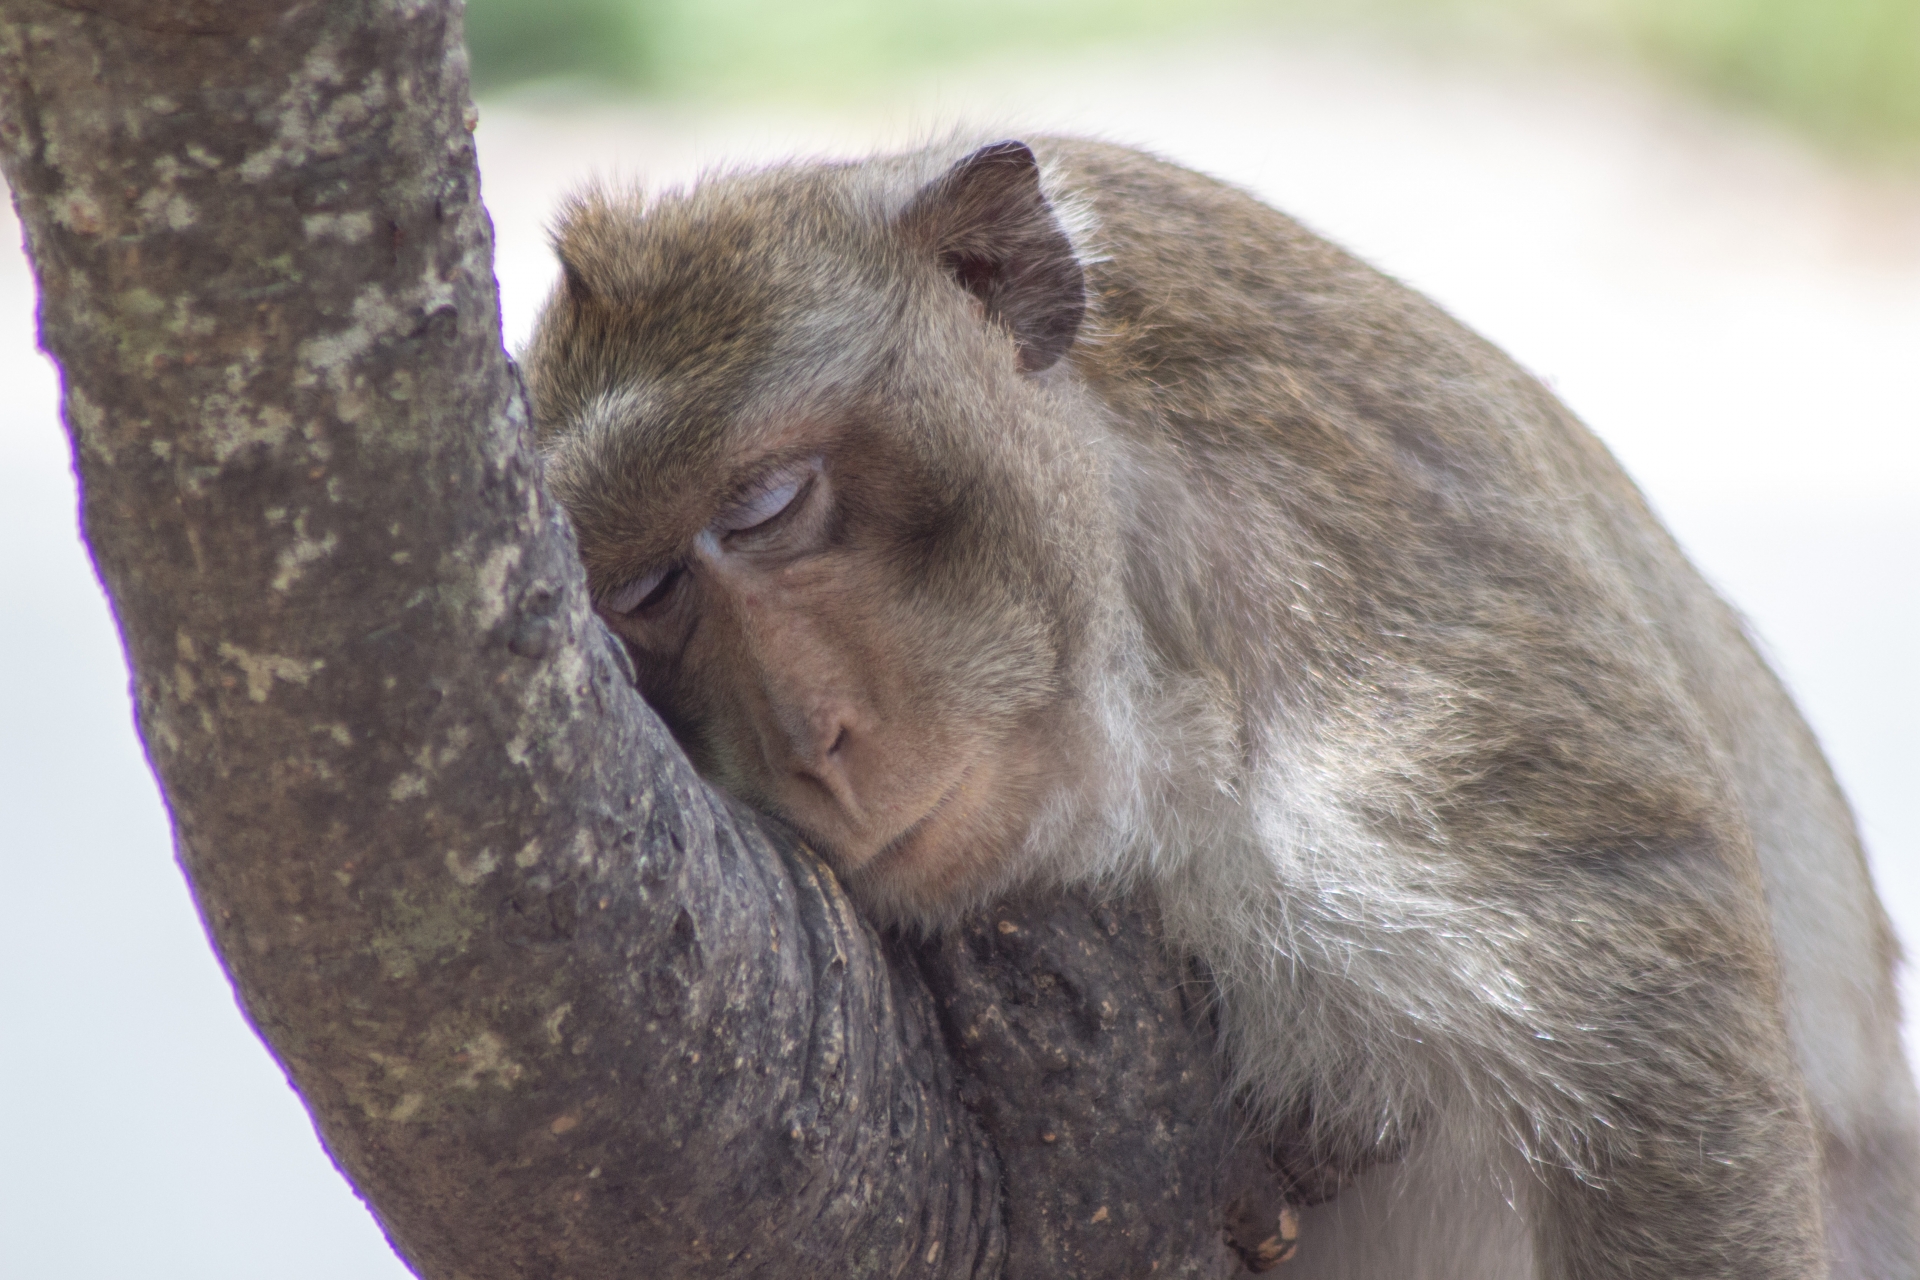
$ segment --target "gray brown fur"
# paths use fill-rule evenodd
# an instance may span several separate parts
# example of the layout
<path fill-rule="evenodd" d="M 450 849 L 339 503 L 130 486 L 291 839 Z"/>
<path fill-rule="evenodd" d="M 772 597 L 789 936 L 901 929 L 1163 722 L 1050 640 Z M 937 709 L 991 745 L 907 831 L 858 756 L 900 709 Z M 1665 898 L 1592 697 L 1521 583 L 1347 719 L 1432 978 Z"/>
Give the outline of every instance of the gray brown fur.
<path fill-rule="evenodd" d="M 847 742 L 845 787 L 891 788 L 901 814 L 924 802 L 904 775 L 996 760 L 996 795 L 922 839 L 841 858 L 845 879 L 880 920 L 931 926 L 1019 882 L 1150 879 L 1177 940 L 1207 962 L 1220 992 L 1226 1053 L 1308 1211 L 1292 1273 L 1310 1276 L 1920 1276 L 1920 1150 L 1891 974 L 1897 949 L 1867 877 L 1850 815 L 1811 736 L 1731 611 L 1688 564 L 1604 448 L 1535 380 L 1430 303 L 1233 188 L 1127 149 L 1045 139 L 1036 202 L 1018 201 L 1020 152 L 967 170 L 967 147 L 724 176 L 658 199 L 590 192 L 567 208 L 556 240 L 568 273 L 524 358 L 552 486 L 572 516 L 597 599 L 677 559 L 760 460 L 815 451 L 830 499 L 803 557 L 724 591 L 689 570 L 686 621 L 670 654 L 626 624 L 649 694 L 710 776 L 836 849 L 833 825 L 794 780 Z M 985 287 L 965 255 L 1016 242 Z M 764 622 L 766 585 L 797 602 L 799 622 Z"/>

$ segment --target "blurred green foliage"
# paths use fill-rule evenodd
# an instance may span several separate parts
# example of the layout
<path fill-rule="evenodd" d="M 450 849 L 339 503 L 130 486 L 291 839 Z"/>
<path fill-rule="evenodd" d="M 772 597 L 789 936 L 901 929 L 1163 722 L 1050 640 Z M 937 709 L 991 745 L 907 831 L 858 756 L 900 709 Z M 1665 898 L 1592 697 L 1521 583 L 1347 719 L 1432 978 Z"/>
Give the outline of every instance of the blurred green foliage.
<path fill-rule="evenodd" d="M 1920 0 L 1620 0 L 1626 33 L 1639 51 L 1713 91 L 1769 111 L 1831 141 L 1855 148 L 1912 155 L 1920 153 Z"/>
<path fill-rule="evenodd" d="M 484 92 L 533 79 L 567 77 L 659 93 L 734 96 L 780 93 L 832 94 L 887 74 L 1005 51 L 1056 49 L 1172 31 L 1224 16 L 1257 16 L 1272 0 L 943 0 L 467 0 L 467 27 L 476 85 Z"/>
<path fill-rule="evenodd" d="M 1466 42 L 1498 26 L 1636 57 L 1715 95 L 1766 111 L 1843 149 L 1920 159 L 1920 0 L 469 0 L 467 23 L 477 86 L 483 93 L 541 79 L 667 96 L 732 97 L 790 94 L 832 96 L 883 77 L 939 63 L 1247 25 L 1307 24 L 1323 29 L 1348 24 L 1451 33 Z"/>
<path fill-rule="evenodd" d="M 653 80 L 652 37 L 649 0 L 470 0 L 466 7 L 466 35 L 476 90 L 482 93 L 533 80 L 571 78 L 617 87 L 645 87 Z"/>

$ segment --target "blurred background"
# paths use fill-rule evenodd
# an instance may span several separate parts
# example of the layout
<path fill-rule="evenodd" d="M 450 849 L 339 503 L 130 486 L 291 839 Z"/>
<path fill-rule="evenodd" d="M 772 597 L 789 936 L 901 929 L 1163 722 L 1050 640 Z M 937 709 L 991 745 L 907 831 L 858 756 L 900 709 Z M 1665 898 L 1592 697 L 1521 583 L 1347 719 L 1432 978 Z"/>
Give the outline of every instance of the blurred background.
<path fill-rule="evenodd" d="M 930 0 L 908 5 L 865 0 L 474 0 L 468 7 L 485 194 L 496 224 L 504 322 L 517 344 L 553 277 L 543 228 L 560 193 L 589 176 L 663 185 L 721 164 L 908 144 L 957 126 L 1069 129 L 1139 144 L 1244 185 L 1435 297 L 1551 383 L 1613 448 L 1708 575 L 1748 614 L 1817 729 L 1858 809 L 1884 895 L 1911 946 L 1920 939 L 1920 342 L 1920 0 Z M 75 500 L 50 366 L 33 350 L 31 279 L 10 226 L 0 238 L 0 599 L 0 804 L 12 905 L 0 937 L 0 999 L 10 1019 L 0 1077 L 0 1277 L 400 1277 L 406 1273 L 316 1143 L 298 1101 L 238 1015 L 171 859 L 166 820 L 131 728 L 119 642 L 75 532 Z"/>

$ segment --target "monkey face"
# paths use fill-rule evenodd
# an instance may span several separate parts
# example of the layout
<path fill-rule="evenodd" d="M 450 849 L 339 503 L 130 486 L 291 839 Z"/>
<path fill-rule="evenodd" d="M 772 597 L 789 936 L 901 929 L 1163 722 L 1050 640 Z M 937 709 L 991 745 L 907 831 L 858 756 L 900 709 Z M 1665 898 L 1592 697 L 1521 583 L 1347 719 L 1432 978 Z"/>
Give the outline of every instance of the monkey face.
<path fill-rule="evenodd" d="M 1063 751 L 1045 749 L 1060 733 L 1054 659 L 1037 611 L 1023 609 L 963 555 L 942 554 L 960 516 L 922 492 L 908 463 L 868 433 L 806 425 L 737 460 L 718 504 L 690 504 L 679 554 L 597 594 L 600 610 L 634 653 L 642 688 L 703 772 L 736 795 L 796 826 L 864 895 L 907 906 L 946 900 L 970 881 L 989 877 L 1002 855 L 1019 844 L 1039 798 L 1061 787 Z"/>
<path fill-rule="evenodd" d="M 590 196 L 570 211 L 558 237 L 565 276 L 525 358 L 553 491 L 571 514 L 597 607 L 634 654 L 643 690 L 706 777 L 803 832 L 882 919 L 931 921 L 995 887 L 1039 815 L 1080 784 L 1085 687 L 1098 645 L 1088 638 L 1100 581 L 1116 574 L 1109 531 L 1063 522 L 1059 512 L 1104 510 L 1077 490 L 1102 485 L 1070 380 L 1040 377 L 1072 344 L 1086 303 L 1080 265 L 1042 192 L 1035 158 L 1022 144 L 997 144 L 930 175 L 901 174 L 888 200 L 842 188 L 837 170 L 715 183 L 658 203 Z"/>

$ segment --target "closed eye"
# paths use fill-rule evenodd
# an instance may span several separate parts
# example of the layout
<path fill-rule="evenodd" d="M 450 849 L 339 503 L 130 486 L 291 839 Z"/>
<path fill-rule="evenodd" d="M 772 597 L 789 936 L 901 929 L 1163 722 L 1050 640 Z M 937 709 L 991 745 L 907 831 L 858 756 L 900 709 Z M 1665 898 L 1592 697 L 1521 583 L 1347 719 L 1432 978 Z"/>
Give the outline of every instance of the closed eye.
<path fill-rule="evenodd" d="M 744 498 L 724 510 L 713 522 L 712 529 L 723 537 L 758 531 L 772 525 L 796 506 L 809 487 L 818 467 L 816 459 L 804 464 L 775 473 L 749 491 Z"/>
<path fill-rule="evenodd" d="M 668 566 L 631 581 L 607 595 L 602 603 L 606 611 L 623 616 L 640 616 L 655 608 L 669 596 L 684 572 L 684 566 Z"/>

